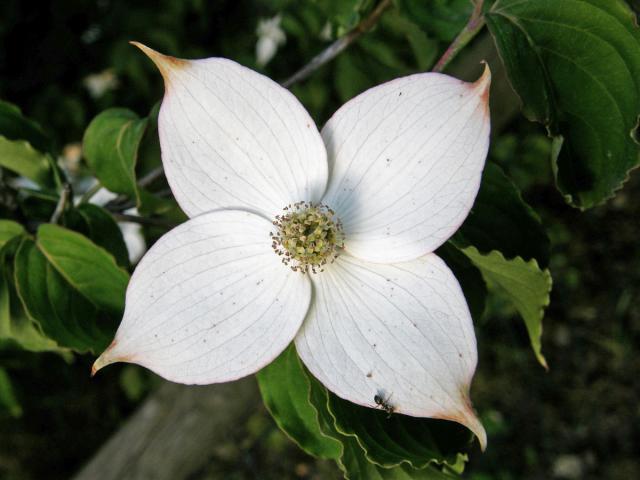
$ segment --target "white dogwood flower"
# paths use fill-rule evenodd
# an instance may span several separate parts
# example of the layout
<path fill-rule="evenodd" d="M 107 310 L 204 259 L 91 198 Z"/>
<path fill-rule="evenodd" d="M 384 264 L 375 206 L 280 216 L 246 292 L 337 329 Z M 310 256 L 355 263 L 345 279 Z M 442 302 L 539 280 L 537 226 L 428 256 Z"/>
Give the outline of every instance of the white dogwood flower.
<path fill-rule="evenodd" d="M 471 315 L 457 279 L 434 251 L 459 228 L 475 200 L 488 148 L 490 126 L 488 110 L 489 69 L 473 84 L 438 73 L 425 73 L 399 78 L 366 91 L 341 107 L 319 133 L 308 113 L 291 93 L 266 77 L 224 58 L 211 58 L 191 61 L 173 58 L 136 44 L 153 60 L 164 77 L 166 90 L 158 119 L 163 165 L 173 194 L 190 219 L 162 237 L 141 260 L 127 289 L 125 314 L 112 344 L 94 364 L 94 371 L 116 361 L 137 363 L 170 380 L 193 385 L 231 381 L 252 374 L 273 361 L 292 341 L 308 370 L 334 394 L 363 406 L 379 408 L 380 391 L 396 413 L 458 421 L 474 432 L 484 448 L 486 435 L 470 404 L 469 389 L 478 359 Z"/>

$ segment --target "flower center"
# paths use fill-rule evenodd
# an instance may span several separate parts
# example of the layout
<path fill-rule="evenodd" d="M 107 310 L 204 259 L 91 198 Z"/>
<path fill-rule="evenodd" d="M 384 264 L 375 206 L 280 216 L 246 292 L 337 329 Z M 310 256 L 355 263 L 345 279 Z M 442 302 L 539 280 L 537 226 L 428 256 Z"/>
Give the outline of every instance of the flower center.
<path fill-rule="evenodd" d="M 322 204 L 306 202 L 299 202 L 285 207 L 282 215 L 277 215 L 273 223 L 277 228 L 276 233 L 271 232 L 272 246 L 275 252 L 282 257 L 282 262 L 293 270 L 303 273 L 317 273 L 324 270 L 323 267 L 328 263 L 333 263 L 343 245 L 342 227 L 333 210 Z"/>

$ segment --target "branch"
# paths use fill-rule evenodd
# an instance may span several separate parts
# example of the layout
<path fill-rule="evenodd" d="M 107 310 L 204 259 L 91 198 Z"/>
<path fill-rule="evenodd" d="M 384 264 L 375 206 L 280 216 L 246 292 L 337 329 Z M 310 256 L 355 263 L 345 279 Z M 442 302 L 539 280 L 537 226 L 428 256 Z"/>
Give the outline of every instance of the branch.
<path fill-rule="evenodd" d="M 481 31 L 485 24 L 485 20 L 482 12 L 484 0 L 477 0 L 473 11 L 468 22 L 463 29 L 457 36 L 438 61 L 431 71 L 435 72 L 442 72 L 461 50 Z"/>
<path fill-rule="evenodd" d="M 53 213 L 50 220 L 50 223 L 57 224 L 59 221 L 70 199 L 71 195 L 71 186 L 67 183 L 65 183 L 60 194 L 60 197 Z"/>
<path fill-rule="evenodd" d="M 288 88 L 295 83 L 305 79 L 322 66 L 332 60 L 363 34 L 370 30 L 377 22 L 386 9 L 391 6 L 391 0 L 382 0 L 370 14 L 369 16 L 362 21 L 352 30 L 345 35 L 334 42 L 319 54 L 312 58 L 310 62 L 298 71 L 281 83 L 282 87 Z"/>
<path fill-rule="evenodd" d="M 103 188 L 103 187 L 99 181 L 97 181 L 93 186 L 88 189 L 87 190 L 82 196 L 79 202 L 81 204 L 88 203 L 93 196 L 99 191 Z"/>
<path fill-rule="evenodd" d="M 126 195 L 119 195 L 119 196 L 105 204 L 104 207 L 111 212 L 122 212 L 132 208 L 136 207 L 136 202 L 132 200 Z"/>
<path fill-rule="evenodd" d="M 163 218 L 157 218 L 145 217 L 134 215 L 125 214 L 114 212 L 112 215 L 116 221 L 123 222 L 130 222 L 137 223 L 142 225 L 155 226 L 166 228 L 172 228 L 176 226 L 176 224 L 170 221 Z"/>
<path fill-rule="evenodd" d="M 155 168 L 149 172 L 138 181 L 138 185 L 143 188 L 147 187 L 151 184 L 157 179 L 164 175 L 164 171 L 162 166 L 160 166 Z"/>
<path fill-rule="evenodd" d="M 109 211 L 120 212 L 136 206 L 135 202 L 131 201 L 128 195 L 119 195 L 118 197 L 108 202 L 105 206 Z M 158 166 L 149 172 L 138 181 L 138 186 L 141 188 L 146 188 L 163 175 L 164 175 L 164 170 L 162 166 Z"/>
<path fill-rule="evenodd" d="M 248 415 L 260 407 L 260 399 L 254 378 L 249 377 L 235 382 L 205 386 L 189 386 L 167 383 L 149 397 L 137 411 L 102 447 L 74 478 L 74 480 L 138 480 L 142 479 L 165 480 L 181 480 L 200 477 L 201 470 L 208 462 L 215 447 L 233 439 L 238 431 L 242 431 Z"/>

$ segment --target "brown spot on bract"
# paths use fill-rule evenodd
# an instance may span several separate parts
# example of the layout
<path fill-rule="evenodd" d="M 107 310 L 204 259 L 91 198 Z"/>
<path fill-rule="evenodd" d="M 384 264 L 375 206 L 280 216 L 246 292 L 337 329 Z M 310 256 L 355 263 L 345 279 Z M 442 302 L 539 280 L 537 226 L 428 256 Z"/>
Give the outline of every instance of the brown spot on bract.
<path fill-rule="evenodd" d="M 106 354 L 116 346 L 117 342 L 115 339 L 114 339 L 104 352 L 100 356 L 93 364 L 91 368 L 91 372 L 90 377 L 94 377 L 98 370 L 100 370 L 104 365 L 105 367 L 106 363 L 100 359 L 104 359 Z"/>
<path fill-rule="evenodd" d="M 99 356 L 92 366 L 91 373 L 92 378 L 99 370 L 113 363 L 120 362 L 135 363 L 134 359 L 135 355 L 133 354 L 122 354 L 114 351 L 117 345 L 117 341 L 114 339 L 107 349 Z"/>
<path fill-rule="evenodd" d="M 184 68 L 188 66 L 189 62 L 186 60 L 162 54 L 136 41 L 131 41 L 130 43 L 138 48 L 150 58 L 158 68 L 164 79 L 167 87 L 169 86 L 171 74 L 176 71 Z"/>
<path fill-rule="evenodd" d="M 468 428 L 478 439 L 482 451 L 486 450 L 487 440 L 486 433 L 469 400 L 468 394 L 465 389 L 463 393 L 462 402 L 457 409 L 453 408 L 452 410 L 443 412 L 439 414 L 432 415 L 432 418 L 453 421 L 458 423 Z"/>
<path fill-rule="evenodd" d="M 484 111 L 487 116 L 489 115 L 489 103 L 491 80 L 491 72 L 489 66 L 486 62 L 483 62 L 485 66 L 484 70 L 482 74 L 478 80 L 472 84 L 472 88 L 477 91 L 480 96 L 482 102 L 484 106 Z"/>
<path fill-rule="evenodd" d="M 481 98 L 486 108 L 487 106 L 488 108 L 489 102 L 490 88 L 486 88 L 481 95 Z"/>

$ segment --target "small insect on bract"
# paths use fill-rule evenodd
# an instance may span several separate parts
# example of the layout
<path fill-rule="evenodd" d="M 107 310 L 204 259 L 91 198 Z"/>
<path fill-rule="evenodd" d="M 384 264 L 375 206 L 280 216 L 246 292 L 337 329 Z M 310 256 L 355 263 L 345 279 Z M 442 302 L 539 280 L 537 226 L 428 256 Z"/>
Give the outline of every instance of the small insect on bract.
<path fill-rule="evenodd" d="M 385 398 L 385 392 L 380 389 L 374 397 L 374 401 L 378 407 L 379 407 L 383 410 L 388 414 L 387 418 L 389 418 L 396 408 L 390 403 L 391 395 Z"/>

